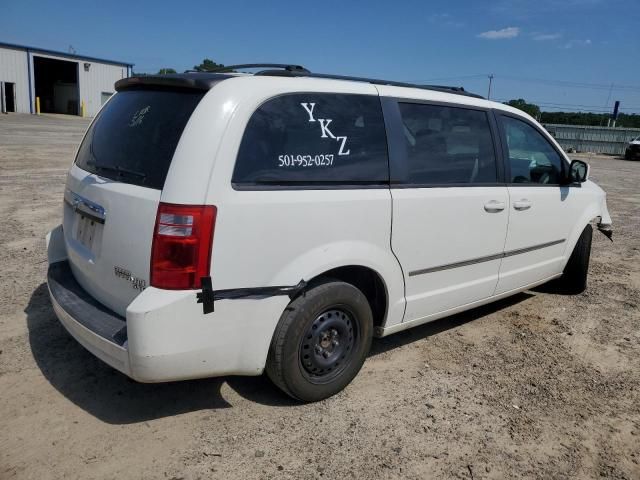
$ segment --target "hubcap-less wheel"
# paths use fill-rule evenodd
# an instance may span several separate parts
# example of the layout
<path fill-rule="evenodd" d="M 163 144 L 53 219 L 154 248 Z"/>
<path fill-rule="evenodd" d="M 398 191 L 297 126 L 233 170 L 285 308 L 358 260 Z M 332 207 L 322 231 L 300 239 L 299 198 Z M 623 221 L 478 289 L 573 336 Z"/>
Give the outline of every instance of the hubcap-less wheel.
<path fill-rule="evenodd" d="M 351 314 L 345 310 L 335 308 L 323 312 L 316 318 L 302 339 L 300 351 L 300 363 L 305 374 L 312 383 L 323 383 L 330 380 L 338 375 L 348 366 L 358 335 L 356 325 Z"/>
<path fill-rule="evenodd" d="M 266 364 L 266 370 L 269 377 L 277 386 L 296 399 L 309 402 L 323 400 L 341 391 L 352 381 L 362 366 L 370 349 L 373 332 L 373 317 L 369 303 L 362 291 L 348 283 L 331 279 L 320 279 L 302 294 L 292 300 L 282 314 L 273 336 Z"/>

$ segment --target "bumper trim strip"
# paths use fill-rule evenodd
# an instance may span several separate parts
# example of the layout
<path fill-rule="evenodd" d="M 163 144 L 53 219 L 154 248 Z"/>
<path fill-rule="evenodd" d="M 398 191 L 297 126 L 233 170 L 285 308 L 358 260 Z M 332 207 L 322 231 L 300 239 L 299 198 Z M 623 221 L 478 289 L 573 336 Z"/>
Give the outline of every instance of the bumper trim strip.
<path fill-rule="evenodd" d="M 61 309 L 77 322 L 95 334 L 116 345 L 122 347 L 127 341 L 126 319 L 101 304 L 82 288 L 73 275 L 68 260 L 51 264 L 48 269 L 47 280 L 50 294 Z"/>

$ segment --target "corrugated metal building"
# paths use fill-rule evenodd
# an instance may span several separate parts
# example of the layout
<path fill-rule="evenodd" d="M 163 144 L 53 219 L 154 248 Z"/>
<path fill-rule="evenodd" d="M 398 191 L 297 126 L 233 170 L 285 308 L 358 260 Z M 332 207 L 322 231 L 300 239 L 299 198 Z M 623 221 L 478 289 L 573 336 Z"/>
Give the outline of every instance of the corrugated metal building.
<path fill-rule="evenodd" d="M 95 116 L 101 106 L 114 91 L 114 82 L 131 75 L 132 64 L 128 63 L 79 55 L 20 45 L 9 44 L 0 42 L 0 103 L 3 111 L 25 113 L 36 113 L 36 99 L 38 97 L 41 113 L 58 113 L 82 115 L 84 109 L 85 116 Z"/>
<path fill-rule="evenodd" d="M 555 138 L 565 151 L 572 150 L 579 152 L 587 152 L 617 155 L 623 155 L 629 142 L 640 135 L 640 129 L 616 127 L 583 126 L 575 125 L 553 124 L 543 124 L 547 131 Z"/>

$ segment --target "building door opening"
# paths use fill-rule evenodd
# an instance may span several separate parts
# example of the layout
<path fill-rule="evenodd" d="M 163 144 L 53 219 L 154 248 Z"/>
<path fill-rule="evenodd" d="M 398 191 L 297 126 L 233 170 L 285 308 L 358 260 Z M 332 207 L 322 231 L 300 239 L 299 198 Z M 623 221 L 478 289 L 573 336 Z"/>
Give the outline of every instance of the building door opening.
<path fill-rule="evenodd" d="M 15 83 L 3 82 L 2 94 L 3 96 L 2 100 L 3 112 L 15 112 Z"/>
<path fill-rule="evenodd" d="M 109 99 L 113 94 L 113 92 L 101 92 L 101 105 L 104 105 Z"/>
<path fill-rule="evenodd" d="M 40 109 L 42 113 L 56 113 L 78 115 L 79 111 L 78 66 L 77 62 L 66 61 L 35 56 L 33 57 L 34 67 L 35 96 L 40 98 Z"/>

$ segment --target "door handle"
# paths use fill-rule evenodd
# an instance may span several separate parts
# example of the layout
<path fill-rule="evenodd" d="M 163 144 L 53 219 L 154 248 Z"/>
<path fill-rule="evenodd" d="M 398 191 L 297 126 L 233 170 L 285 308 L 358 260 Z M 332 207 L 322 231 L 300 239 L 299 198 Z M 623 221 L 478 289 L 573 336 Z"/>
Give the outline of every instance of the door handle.
<path fill-rule="evenodd" d="M 488 202 L 484 205 L 484 207 L 485 211 L 491 213 L 496 213 L 504 210 L 505 208 L 505 203 L 500 201 L 492 200 Z"/>
<path fill-rule="evenodd" d="M 525 199 L 521 199 L 523 200 L 515 201 L 513 204 L 514 209 L 520 211 L 526 210 L 530 208 L 532 204 L 529 200 Z"/>

